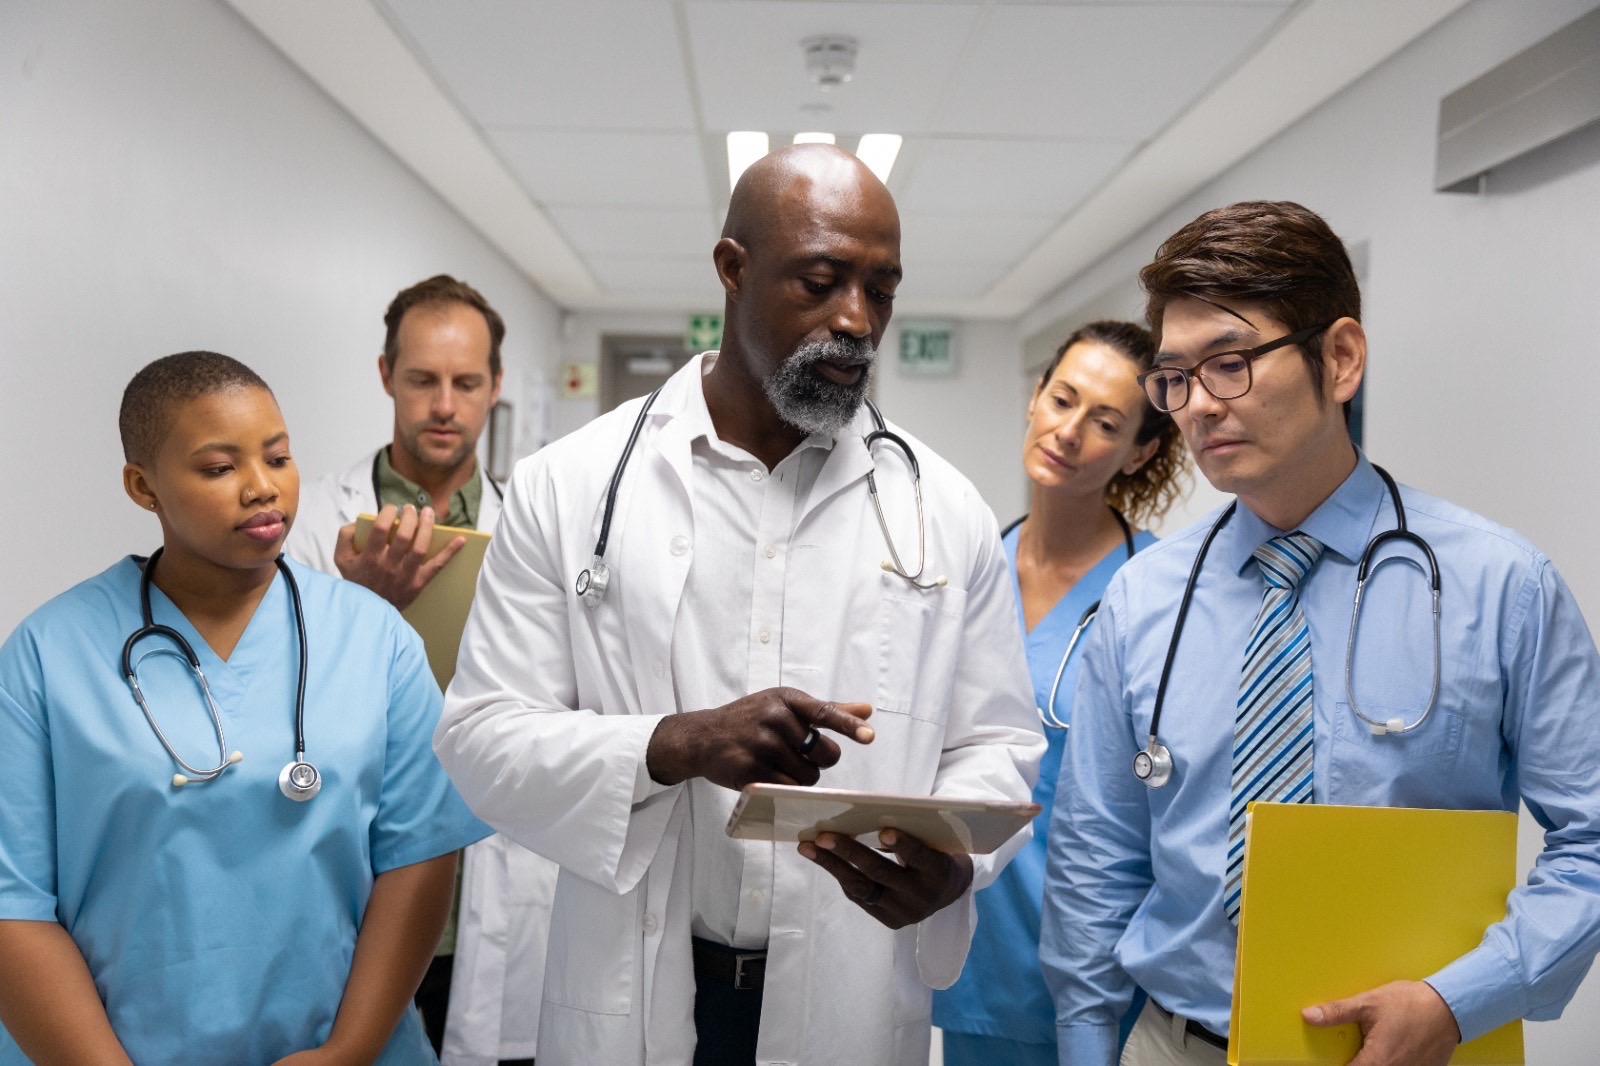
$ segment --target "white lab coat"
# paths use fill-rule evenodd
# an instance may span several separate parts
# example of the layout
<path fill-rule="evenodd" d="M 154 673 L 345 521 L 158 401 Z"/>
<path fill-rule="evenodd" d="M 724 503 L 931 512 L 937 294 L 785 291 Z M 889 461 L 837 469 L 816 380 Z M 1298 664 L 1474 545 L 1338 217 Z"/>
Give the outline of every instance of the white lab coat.
<path fill-rule="evenodd" d="M 573 581 L 592 558 L 607 484 L 641 401 L 625 405 L 517 465 L 501 524 L 489 550 L 434 748 L 474 811 L 507 835 L 560 863 L 539 1040 L 541 1066 L 689 1063 L 692 1057 L 694 981 L 690 957 L 691 831 L 685 786 L 655 787 L 636 805 L 635 788 L 656 717 L 676 707 L 669 652 L 693 546 L 690 440 L 678 417 L 702 370 L 702 356 L 670 379 L 653 407 L 618 493 L 607 556 L 613 576 L 605 602 L 593 610 L 577 601 Z M 929 574 L 948 576 L 948 586 L 921 593 L 879 567 L 886 553 L 865 481 L 873 462 L 861 441 L 869 420 L 864 410 L 831 452 L 798 519 L 792 549 L 815 560 L 791 567 L 781 628 L 783 681 L 822 697 L 873 702 L 876 741 L 862 748 L 843 740 L 843 761 L 823 774 L 823 785 L 1027 801 L 1042 751 L 1006 564 L 993 516 L 967 481 L 925 447 L 918 449 L 926 503 Z M 970 895 L 914 927 L 891 933 L 844 898 L 836 882 L 785 844 L 776 848 L 769 947 L 758 1059 L 761 1063 L 923 1064 L 928 1056 L 931 986 L 947 986 L 960 973 L 975 917 Z M 880 444 L 877 479 L 902 558 L 917 549 L 916 513 L 906 464 Z M 986 884 L 1023 841 L 1019 836 L 998 856 L 977 859 L 974 888 Z"/>
<path fill-rule="evenodd" d="M 556 879 L 556 865 L 497 834 L 467 848 L 463 853 L 462 888 L 447 1022 L 441 1058 L 444 1066 L 493 1066 L 501 1059 L 534 1058 L 551 905 Z M 328 474 L 303 488 L 298 514 L 285 547 L 290 557 L 337 576 L 333 555 L 338 530 L 361 513 L 375 513 L 377 505 L 372 486 L 373 452 L 339 474 Z M 501 511 L 501 494 L 485 483 L 479 508 L 478 528 L 493 531 Z"/>

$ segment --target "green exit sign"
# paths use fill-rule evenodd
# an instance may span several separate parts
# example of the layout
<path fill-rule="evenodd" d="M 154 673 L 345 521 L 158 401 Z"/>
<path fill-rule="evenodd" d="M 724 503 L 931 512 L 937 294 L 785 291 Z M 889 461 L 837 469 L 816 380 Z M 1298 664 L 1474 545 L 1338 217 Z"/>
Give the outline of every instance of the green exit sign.
<path fill-rule="evenodd" d="M 955 372 L 953 335 L 955 326 L 949 322 L 923 321 L 909 321 L 901 325 L 899 336 L 899 363 L 902 371 L 912 374 L 929 376 L 950 375 Z"/>
<path fill-rule="evenodd" d="M 719 349 L 721 345 L 723 322 L 721 314 L 692 314 L 688 316 L 685 338 L 685 349 L 693 354 Z"/>

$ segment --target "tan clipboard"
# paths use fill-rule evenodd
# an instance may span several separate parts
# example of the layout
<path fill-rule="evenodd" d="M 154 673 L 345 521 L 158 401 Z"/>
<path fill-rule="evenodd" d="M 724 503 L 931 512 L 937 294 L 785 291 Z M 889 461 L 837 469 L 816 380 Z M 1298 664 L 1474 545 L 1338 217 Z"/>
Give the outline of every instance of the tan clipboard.
<path fill-rule="evenodd" d="M 491 535 L 475 529 L 437 525 L 433 529 L 428 555 L 430 559 L 458 536 L 466 538 L 466 544 L 424 588 L 417 599 L 401 613 L 423 639 L 430 667 L 441 689 L 446 688 L 454 674 L 462 634 L 475 591 L 477 578 Z M 359 551 L 365 547 L 375 516 L 364 512 L 356 518 L 355 545 Z"/>

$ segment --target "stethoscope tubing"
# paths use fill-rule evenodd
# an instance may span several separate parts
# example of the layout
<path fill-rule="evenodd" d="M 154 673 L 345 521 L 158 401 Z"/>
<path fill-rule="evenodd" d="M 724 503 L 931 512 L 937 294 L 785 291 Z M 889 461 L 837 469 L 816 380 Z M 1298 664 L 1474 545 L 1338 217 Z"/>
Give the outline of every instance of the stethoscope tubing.
<path fill-rule="evenodd" d="M 140 579 L 139 594 L 142 625 L 127 637 L 122 650 L 121 665 L 137 704 L 162 746 L 189 778 L 200 781 L 212 781 L 237 760 L 237 753 L 229 754 L 221 716 L 193 646 L 173 627 L 154 623 L 150 592 L 154 570 L 164 550 L 158 547 L 146 561 Z M 140 687 L 132 659 L 135 645 L 149 637 L 163 637 L 176 646 L 195 675 L 205 697 L 217 737 L 220 762 L 215 768 L 196 768 L 180 756 L 157 722 Z M 307 766 L 315 785 L 296 789 L 310 794 L 297 798 L 310 798 L 320 787 L 320 776 L 305 761 L 304 709 L 307 680 L 308 644 L 303 607 L 297 582 L 281 553 L 274 562 L 289 592 L 294 612 L 299 656 L 295 708 L 295 761 L 284 769 L 286 774 L 297 766 Z"/>
<path fill-rule="evenodd" d="M 1071 724 L 1062 720 L 1055 710 L 1059 689 L 1066 667 L 1079 640 L 1097 614 L 1101 600 L 1096 600 L 1086 608 L 1073 630 L 1054 676 L 1046 703 L 1036 709 L 1041 722 L 1048 728 L 1068 730 Z M 1114 506 L 1111 511 L 1121 528 L 1127 560 L 1131 560 L 1137 550 L 1132 529 L 1126 518 Z M 1007 525 L 1001 532 L 1002 538 L 1018 528 L 1028 518 L 1026 514 Z"/>
<path fill-rule="evenodd" d="M 903 437 L 889 430 L 877 406 L 869 399 L 864 401 L 875 428 L 863 436 L 863 445 L 871 456 L 872 445 L 879 441 L 887 442 L 902 452 L 911 470 L 918 524 L 918 554 L 916 571 L 910 571 L 905 567 L 888 526 L 877 487 L 875 464 L 867 474 L 868 487 L 878 523 L 891 558 L 884 563 L 884 569 L 894 573 L 922 592 L 946 585 L 947 579 L 942 577 L 926 582 L 920 580 L 926 568 L 926 524 L 919 465 L 913 450 Z M 603 600 L 611 579 L 611 572 L 604 560 L 615 506 L 624 473 L 641 434 L 649 412 L 664 386 L 656 389 L 646 397 L 635 419 L 607 485 L 599 531 L 590 565 L 580 572 L 574 586 L 577 597 L 588 607 L 597 607 Z M 376 487 L 376 458 L 373 481 Z"/>
<path fill-rule="evenodd" d="M 1350 631 L 1347 640 L 1345 668 L 1346 698 L 1353 712 L 1376 735 L 1411 732 L 1425 723 L 1436 705 L 1441 680 L 1442 656 L 1440 618 L 1441 577 L 1435 554 L 1423 537 L 1409 530 L 1399 487 L 1386 470 L 1374 464 L 1373 468 L 1384 483 L 1396 515 L 1396 528 L 1377 534 L 1368 541 L 1359 560 Z M 1407 562 L 1424 572 L 1432 595 L 1433 665 L 1432 687 L 1427 705 L 1417 719 L 1409 724 L 1398 718 L 1385 721 L 1375 720 L 1360 710 L 1354 692 L 1353 671 L 1355 636 L 1364 600 L 1366 582 L 1386 562 Z M 1151 787 L 1162 787 L 1174 771 L 1170 751 L 1159 739 L 1160 720 L 1176 654 L 1192 598 L 1205 559 L 1215 538 L 1238 507 L 1235 500 L 1226 508 L 1208 532 L 1199 549 L 1186 584 L 1158 684 L 1146 747 L 1135 757 L 1135 776 Z M 1417 560 L 1404 556 L 1392 556 L 1375 560 L 1378 549 L 1398 540 L 1415 546 L 1427 559 L 1426 571 Z"/>

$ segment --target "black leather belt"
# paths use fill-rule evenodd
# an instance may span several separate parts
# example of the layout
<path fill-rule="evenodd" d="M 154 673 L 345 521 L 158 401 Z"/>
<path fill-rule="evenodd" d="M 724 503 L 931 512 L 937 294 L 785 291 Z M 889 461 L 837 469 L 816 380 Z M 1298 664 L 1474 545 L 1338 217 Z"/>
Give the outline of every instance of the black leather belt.
<path fill-rule="evenodd" d="M 696 977 L 719 981 L 740 990 L 757 990 L 763 988 L 767 954 L 765 950 L 752 951 L 737 949 L 699 938 L 692 938 L 693 969 Z"/>
<path fill-rule="evenodd" d="M 1228 1039 L 1215 1033 L 1194 1019 L 1184 1018 L 1184 1027 L 1187 1034 L 1209 1045 L 1226 1051 L 1228 1047 Z M 1176 1015 L 1152 1000 L 1153 1005 L 1162 1013 L 1170 1018 Z"/>

